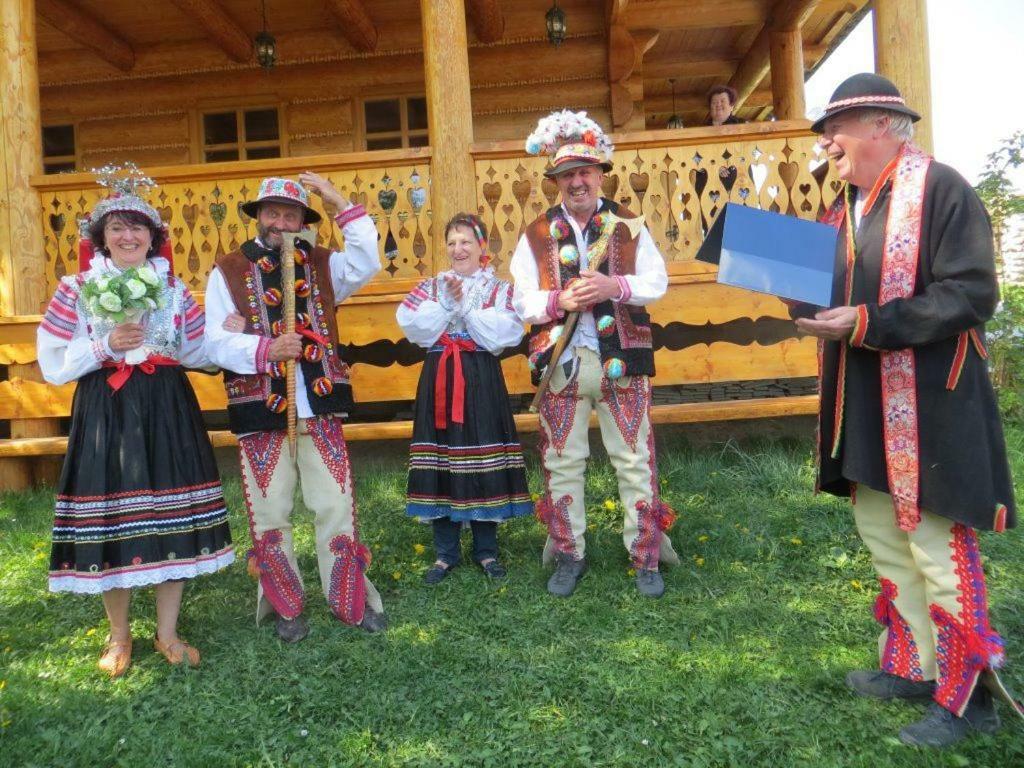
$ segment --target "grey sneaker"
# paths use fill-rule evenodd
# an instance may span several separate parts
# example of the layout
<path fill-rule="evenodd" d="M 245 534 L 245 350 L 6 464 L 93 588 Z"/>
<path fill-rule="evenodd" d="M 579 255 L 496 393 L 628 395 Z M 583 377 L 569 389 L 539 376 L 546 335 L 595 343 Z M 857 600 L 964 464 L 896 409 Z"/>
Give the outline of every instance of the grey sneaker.
<path fill-rule="evenodd" d="M 364 618 L 357 627 L 371 634 L 383 631 L 388 628 L 388 620 L 385 612 L 377 612 L 367 607 L 364 610 Z"/>
<path fill-rule="evenodd" d="M 578 581 L 588 568 L 585 559 L 576 560 L 559 552 L 556 556 L 556 569 L 548 581 L 547 588 L 550 594 L 561 597 L 567 597 L 573 594 Z"/>
<path fill-rule="evenodd" d="M 846 684 L 857 694 L 866 697 L 887 700 L 897 699 L 918 700 L 927 700 L 932 698 L 935 690 L 935 681 L 913 681 L 879 670 L 856 670 L 848 673 L 846 677 Z"/>
<path fill-rule="evenodd" d="M 283 641 L 287 643 L 296 643 L 304 639 L 309 633 L 308 623 L 304 616 L 300 615 L 292 619 L 288 619 L 278 616 L 276 623 L 276 635 Z"/>
<path fill-rule="evenodd" d="M 1001 725 L 990 691 L 979 686 L 975 691 L 963 715 L 959 717 L 937 703 L 932 703 L 923 719 L 900 730 L 899 737 L 902 742 L 909 745 L 939 748 L 950 746 L 960 741 L 973 730 L 988 734 L 995 733 Z"/>
<path fill-rule="evenodd" d="M 664 580 L 659 571 L 655 570 L 641 569 L 637 569 L 636 574 L 636 585 L 641 595 L 652 598 L 659 598 L 664 594 L 665 588 Z"/>

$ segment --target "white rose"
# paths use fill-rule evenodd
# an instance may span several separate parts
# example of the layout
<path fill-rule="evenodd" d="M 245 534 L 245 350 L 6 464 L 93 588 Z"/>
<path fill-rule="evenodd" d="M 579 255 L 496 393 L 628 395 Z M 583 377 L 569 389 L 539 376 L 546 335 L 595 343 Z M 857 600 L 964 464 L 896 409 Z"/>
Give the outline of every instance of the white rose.
<path fill-rule="evenodd" d="M 125 286 L 129 293 L 129 297 L 133 300 L 142 298 L 146 293 L 146 285 L 141 280 L 132 278 L 126 281 Z"/>
<path fill-rule="evenodd" d="M 98 291 L 103 292 L 107 290 L 109 286 L 109 278 L 105 277 L 100 277 L 95 280 L 95 285 Z"/>
<path fill-rule="evenodd" d="M 109 312 L 120 312 L 122 309 L 122 304 L 121 300 L 116 294 L 109 292 L 105 292 L 100 295 L 99 300 L 100 305 Z"/>
<path fill-rule="evenodd" d="M 156 286 L 159 282 L 158 274 L 149 266 L 143 266 L 137 269 L 137 275 L 143 282 L 151 286 Z"/>

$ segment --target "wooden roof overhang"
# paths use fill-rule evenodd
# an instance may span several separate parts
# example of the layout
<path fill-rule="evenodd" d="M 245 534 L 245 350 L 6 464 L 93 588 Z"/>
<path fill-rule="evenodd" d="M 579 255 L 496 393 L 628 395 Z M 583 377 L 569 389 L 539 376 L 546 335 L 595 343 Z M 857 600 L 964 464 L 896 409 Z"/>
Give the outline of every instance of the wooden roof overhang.
<path fill-rule="evenodd" d="M 544 16 L 551 0 L 466 0 L 474 114 L 516 114 L 560 105 L 606 110 L 613 97 L 608 66 L 613 26 L 625 30 L 640 42 L 630 94 L 640 108 L 645 128 L 663 127 L 672 110 L 669 77 L 676 80 L 676 110 L 688 126 L 702 124 L 706 116 L 705 93 L 715 83 L 731 83 L 741 94 L 740 116 L 749 119 L 766 117 L 772 102 L 767 36 L 772 26 L 787 25 L 802 29 L 805 69 L 815 68 L 864 11 L 869 0 L 561 0 L 569 36 L 558 49 L 545 41 Z M 36 0 L 40 81 L 44 116 L 83 114 L 89 103 L 116 113 L 115 101 L 130 98 L 116 83 L 143 80 L 150 86 L 136 98 L 157 102 L 181 97 L 174 83 L 194 93 L 205 78 L 232 79 L 240 94 L 296 87 L 274 81 L 275 74 L 260 72 L 253 59 L 252 40 L 262 25 L 259 0 Z M 268 27 L 278 40 L 278 72 L 299 68 L 306 76 L 299 79 L 307 89 L 416 87 L 423 79 L 420 1 L 408 0 L 267 0 Z M 522 99 L 524 89 L 538 94 Z"/>

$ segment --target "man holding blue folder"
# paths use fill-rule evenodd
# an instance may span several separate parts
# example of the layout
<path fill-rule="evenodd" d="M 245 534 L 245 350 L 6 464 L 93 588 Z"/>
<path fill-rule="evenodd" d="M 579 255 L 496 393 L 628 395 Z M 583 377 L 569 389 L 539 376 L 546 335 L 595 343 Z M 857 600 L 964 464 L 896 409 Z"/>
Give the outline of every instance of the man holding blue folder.
<path fill-rule="evenodd" d="M 904 743 L 941 747 L 955 743 L 972 731 L 993 732 L 1000 726 L 991 690 L 1010 700 L 994 671 L 1003 663 L 1003 641 L 989 623 L 985 583 L 976 530 L 1002 531 L 1015 525 L 1015 503 L 1000 420 L 987 368 L 983 329 L 998 301 L 991 228 L 985 209 L 969 185 L 952 169 L 935 161 L 910 142 L 917 116 L 890 81 L 875 74 L 858 74 L 839 85 L 821 118 L 812 127 L 846 187 L 824 219 L 839 231 L 831 308 L 822 310 L 806 304 L 791 305 L 799 329 L 820 338 L 819 489 L 853 499 L 856 524 L 882 583 L 874 614 L 884 628 L 879 642 L 881 670 L 850 672 L 846 682 L 857 694 L 883 699 L 932 699 L 927 716 L 899 731 Z"/>

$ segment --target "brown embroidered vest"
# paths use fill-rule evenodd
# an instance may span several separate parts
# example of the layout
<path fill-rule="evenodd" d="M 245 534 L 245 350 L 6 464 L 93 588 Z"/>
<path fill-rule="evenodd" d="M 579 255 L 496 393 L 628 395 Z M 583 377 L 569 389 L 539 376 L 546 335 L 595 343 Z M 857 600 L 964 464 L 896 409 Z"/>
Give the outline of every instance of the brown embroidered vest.
<path fill-rule="evenodd" d="M 303 355 L 299 360 L 310 406 L 316 415 L 351 411 L 353 403 L 348 366 L 341 360 L 335 309 L 335 300 L 329 266 L 330 252 L 321 246 L 296 252 L 296 328 L 300 333 L 304 328 Z M 238 312 L 246 319 L 245 332 L 270 339 L 283 333 L 283 299 L 281 292 L 280 252 L 266 249 L 250 239 L 239 249 L 218 259 L 216 265 L 221 271 Z M 230 428 L 235 433 L 286 429 L 287 398 L 284 363 L 267 363 L 266 372 L 246 375 L 224 370 L 224 380 L 227 393 Z M 257 368 L 265 361 L 257 359 Z"/>
<path fill-rule="evenodd" d="M 655 372 L 649 313 L 644 308 L 608 300 L 595 305 L 590 311 L 595 319 L 601 361 L 608 377 L 642 375 L 653 376 Z M 545 290 L 561 290 L 580 275 L 579 244 L 561 206 L 554 206 L 530 224 L 525 233 L 537 266 L 540 289 Z M 618 222 L 609 238 L 606 257 L 596 270 L 609 276 L 636 275 L 636 254 L 638 239 L 631 239 L 627 225 Z M 529 333 L 529 364 L 534 385 L 538 383 L 543 370 L 549 364 L 553 348 L 564 322 L 564 318 L 557 318 L 547 323 L 531 326 Z M 636 218 L 635 214 L 612 201 L 602 198 L 602 205 L 582 233 L 590 246 L 600 237 L 603 222 L 602 214 L 610 212 L 623 219 Z"/>

